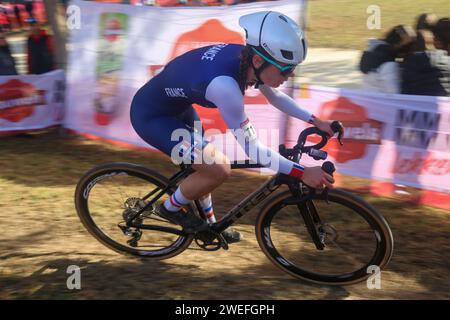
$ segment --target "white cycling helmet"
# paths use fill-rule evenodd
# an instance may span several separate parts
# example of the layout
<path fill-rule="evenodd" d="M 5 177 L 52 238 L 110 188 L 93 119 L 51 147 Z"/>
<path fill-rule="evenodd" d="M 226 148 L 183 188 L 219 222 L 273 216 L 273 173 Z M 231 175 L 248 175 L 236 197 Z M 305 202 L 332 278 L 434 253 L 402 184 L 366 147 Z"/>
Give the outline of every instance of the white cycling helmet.
<path fill-rule="evenodd" d="M 276 61 L 288 64 L 297 65 L 305 60 L 307 52 L 307 44 L 303 32 L 295 21 L 281 13 L 273 11 L 261 11 L 240 17 L 239 24 L 246 32 L 246 43 L 251 46 L 263 49 Z"/>

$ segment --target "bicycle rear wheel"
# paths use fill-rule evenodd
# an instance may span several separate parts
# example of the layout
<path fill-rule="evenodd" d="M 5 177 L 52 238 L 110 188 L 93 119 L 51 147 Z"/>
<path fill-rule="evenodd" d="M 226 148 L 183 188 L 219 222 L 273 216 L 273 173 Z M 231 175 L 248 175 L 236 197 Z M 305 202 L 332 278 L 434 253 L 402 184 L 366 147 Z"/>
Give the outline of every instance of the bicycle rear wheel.
<path fill-rule="evenodd" d="M 329 205 L 321 195 L 316 195 L 310 203 L 316 211 L 321 220 L 316 226 L 320 232 L 322 241 L 325 245 L 324 250 L 318 250 L 308 231 L 296 203 L 285 204 L 285 200 L 294 199 L 290 191 L 279 194 L 270 199 L 262 209 L 257 220 L 256 233 L 259 245 L 270 260 L 284 271 L 295 277 L 321 284 L 338 285 L 344 285 L 362 281 L 368 278 L 376 268 L 383 268 L 390 260 L 393 249 L 393 239 L 391 231 L 385 219 L 373 208 L 360 198 L 341 190 L 333 189 L 329 191 Z"/>
<path fill-rule="evenodd" d="M 158 199 L 156 203 L 147 210 L 139 217 L 133 221 L 138 225 L 148 225 L 155 226 L 161 230 L 148 230 L 141 228 L 127 226 L 125 220 L 141 209 L 163 189 L 168 185 L 168 180 L 159 174 L 145 167 L 127 163 L 110 163 L 93 168 L 80 179 L 75 192 L 75 204 L 79 218 L 88 231 L 103 244 L 119 253 L 158 259 L 164 259 L 172 257 L 182 252 L 189 246 L 193 239 L 193 235 L 186 235 L 182 232 L 182 228 L 173 224 L 161 218 L 154 213 L 154 207 L 167 198 L 175 190 L 169 190 Z"/>

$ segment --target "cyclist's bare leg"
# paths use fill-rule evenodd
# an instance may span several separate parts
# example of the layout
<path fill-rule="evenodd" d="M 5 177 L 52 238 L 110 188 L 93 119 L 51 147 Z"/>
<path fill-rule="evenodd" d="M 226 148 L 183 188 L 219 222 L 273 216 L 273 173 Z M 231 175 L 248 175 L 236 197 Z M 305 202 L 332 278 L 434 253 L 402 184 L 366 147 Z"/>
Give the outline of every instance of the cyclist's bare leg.
<path fill-rule="evenodd" d="M 205 160 L 203 164 L 193 164 L 192 168 L 196 171 L 180 183 L 181 191 L 186 198 L 191 200 L 195 200 L 206 197 L 213 190 L 223 183 L 231 174 L 231 168 L 229 158 L 218 150 L 210 143 L 204 148 L 203 152 Z"/>
<path fill-rule="evenodd" d="M 187 177 L 180 185 L 181 191 L 185 198 L 191 200 L 195 200 L 204 199 L 209 196 L 211 192 L 226 180 L 231 175 L 231 167 L 229 159 L 221 152 L 215 148 L 212 144 L 208 144 L 203 151 L 204 158 L 207 158 L 204 164 L 193 164 L 194 173 Z M 238 242 L 242 239 L 242 235 L 237 231 L 229 228 L 222 233 L 222 234 L 227 242 L 230 243 Z"/>

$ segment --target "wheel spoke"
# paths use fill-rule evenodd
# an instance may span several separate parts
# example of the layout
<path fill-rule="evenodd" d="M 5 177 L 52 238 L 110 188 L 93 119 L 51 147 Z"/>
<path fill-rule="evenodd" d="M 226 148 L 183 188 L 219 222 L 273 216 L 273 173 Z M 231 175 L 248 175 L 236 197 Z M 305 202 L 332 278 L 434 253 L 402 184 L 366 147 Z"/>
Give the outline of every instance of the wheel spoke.
<path fill-rule="evenodd" d="M 77 193 L 76 197 L 78 213 L 82 218 L 86 223 L 86 227 L 95 232 L 90 232 L 103 243 L 109 246 L 124 252 L 147 257 L 158 257 L 171 256 L 184 250 L 192 240 L 192 236 L 187 237 L 177 234 L 155 229 L 141 229 L 134 227 L 127 227 L 122 223 L 122 228 L 118 226 L 124 219 L 124 215 L 130 217 L 142 209 L 158 192 L 155 192 L 144 201 L 141 196 L 151 194 L 151 192 L 166 187 L 161 184 L 159 179 L 147 175 L 145 179 L 142 172 L 135 172 L 130 169 L 120 169 L 127 174 L 117 174 L 118 168 L 91 174 L 93 178 L 82 180 L 85 185 L 77 186 Z M 139 223 L 146 218 L 151 221 L 151 225 L 157 228 L 167 228 L 168 221 L 155 216 L 151 207 L 134 220 Z M 83 190 L 89 190 L 87 200 L 83 194 Z M 89 217 L 88 220 L 82 217 Z"/>
<path fill-rule="evenodd" d="M 353 252 L 350 252 L 341 247 L 337 242 L 337 241 L 332 240 L 331 243 L 344 254 L 343 257 L 348 261 L 354 265 L 352 266 L 358 267 L 358 268 L 364 265 L 364 262 L 363 262 L 359 260 L 359 261 L 354 257 L 353 256 Z"/>

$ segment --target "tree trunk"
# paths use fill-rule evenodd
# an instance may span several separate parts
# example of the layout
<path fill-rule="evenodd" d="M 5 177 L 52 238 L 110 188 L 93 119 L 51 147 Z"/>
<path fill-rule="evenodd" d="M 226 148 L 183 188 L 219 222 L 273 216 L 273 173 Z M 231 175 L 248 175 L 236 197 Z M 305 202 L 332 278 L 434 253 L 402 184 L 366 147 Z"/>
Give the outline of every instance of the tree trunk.
<path fill-rule="evenodd" d="M 65 10 L 62 5 L 60 1 L 56 0 L 43 0 L 48 21 L 50 25 L 53 35 L 54 39 L 55 51 L 55 64 L 57 69 L 62 69 L 66 70 L 67 58 L 66 44 L 67 40 L 67 34 L 66 19 Z"/>

